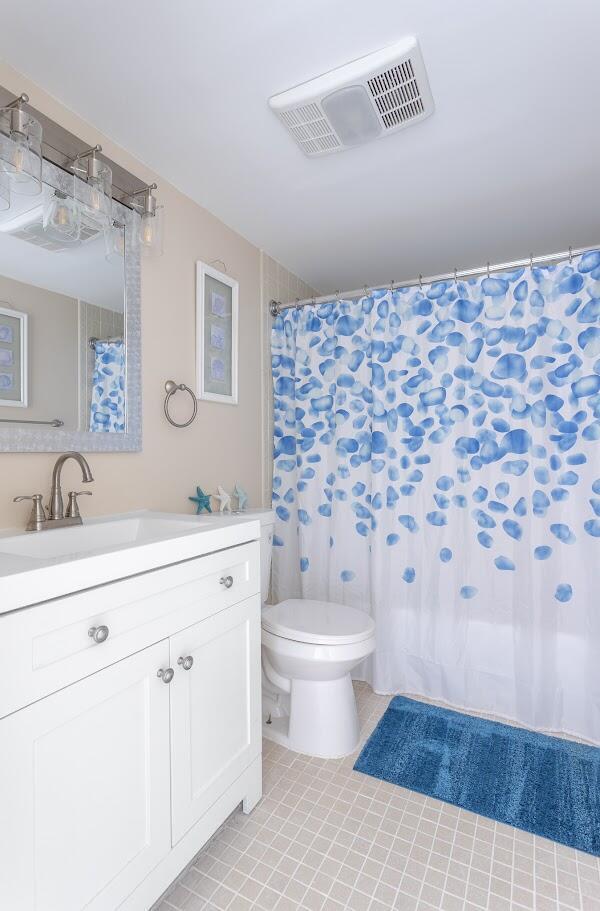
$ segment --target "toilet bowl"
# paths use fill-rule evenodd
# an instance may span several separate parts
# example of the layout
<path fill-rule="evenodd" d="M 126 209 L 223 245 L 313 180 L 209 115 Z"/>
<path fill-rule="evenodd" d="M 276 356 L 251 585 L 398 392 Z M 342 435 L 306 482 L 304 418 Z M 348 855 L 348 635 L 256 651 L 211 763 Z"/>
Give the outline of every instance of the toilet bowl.
<path fill-rule="evenodd" d="M 243 511 L 244 518 L 259 520 L 261 528 L 260 546 L 262 615 L 262 702 L 263 736 L 297 752 L 324 758 L 336 758 L 350 754 L 356 749 L 359 739 L 358 717 L 350 672 L 375 650 L 375 623 L 365 612 L 341 604 L 318 600 L 290 599 L 274 605 L 268 604 L 275 511 L 254 508 Z M 225 515 L 204 517 L 206 521 L 223 523 L 238 522 L 240 515 Z"/>
<path fill-rule="evenodd" d="M 262 727 L 265 736 L 297 752 L 325 758 L 334 758 L 348 755 L 356 749 L 359 739 L 359 724 L 350 671 L 375 650 L 375 628 L 373 620 L 363 612 L 344 605 L 316 600 L 291 599 L 272 606 L 264 606 L 262 616 L 262 649 L 263 671 L 268 685 L 263 692 L 263 707 L 268 712 Z"/>

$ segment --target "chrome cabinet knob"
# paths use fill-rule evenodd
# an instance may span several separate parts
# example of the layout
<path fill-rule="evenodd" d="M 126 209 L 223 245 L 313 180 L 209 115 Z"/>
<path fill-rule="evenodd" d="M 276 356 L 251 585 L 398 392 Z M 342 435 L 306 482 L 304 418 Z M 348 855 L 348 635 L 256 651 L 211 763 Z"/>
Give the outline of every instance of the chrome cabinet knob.
<path fill-rule="evenodd" d="M 220 584 L 221 584 L 227 589 L 231 588 L 233 586 L 233 582 L 234 582 L 232 575 L 228 575 L 223 577 L 220 579 Z"/>
<path fill-rule="evenodd" d="M 173 678 L 175 673 L 173 669 L 169 667 L 165 669 L 159 669 L 157 673 L 157 677 L 162 678 L 163 682 L 167 684 L 171 682 Z"/>
<path fill-rule="evenodd" d="M 191 669 L 193 665 L 194 661 L 193 656 L 190 655 L 185 657 L 179 657 L 177 662 L 183 669 L 187 671 Z"/>
<path fill-rule="evenodd" d="M 105 625 L 101 625 L 97 627 L 93 627 L 88 630 L 88 636 L 92 638 L 96 644 L 100 644 L 104 642 L 108 639 L 109 635 L 109 627 Z"/>

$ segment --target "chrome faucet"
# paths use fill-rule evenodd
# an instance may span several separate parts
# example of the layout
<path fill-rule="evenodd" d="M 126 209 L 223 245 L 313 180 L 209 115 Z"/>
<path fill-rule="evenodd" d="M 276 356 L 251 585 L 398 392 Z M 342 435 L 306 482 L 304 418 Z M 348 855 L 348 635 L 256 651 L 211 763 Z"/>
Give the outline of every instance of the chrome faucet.
<path fill-rule="evenodd" d="M 19 496 L 14 498 L 14 502 L 25 500 L 33 500 L 32 510 L 25 530 L 30 531 L 38 531 L 73 525 L 81 525 L 82 521 L 77 500 L 79 495 L 91 495 L 91 491 L 70 491 L 66 514 L 65 515 L 61 485 L 62 467 L 67 460 L 74 459 L 79 465 L 82 471 L 82 479 L 84 483 L 93 482 L 93 477 L 88 462 L 79 452 L 71 451 L 63 454 L 58 457 L 53 469 L 51 492 L 47 518 L 44 510 L 41 493 L 30 496 Z"/>
<path fill-rule="evenodd" d="M 48 515 L 48 520 L 53 521 L 64 519 L 63 506 L 63 501 L 61 485 L 61 474 L 63 466 L 67 460 L 73 459 L 80 465 L 82 472 L 82 482 L 87 483 L 94 481 L 88 462 L 80 453 L 73 451 L 69 451 L 59 456 L 53 468 L 49 510 Z"/>

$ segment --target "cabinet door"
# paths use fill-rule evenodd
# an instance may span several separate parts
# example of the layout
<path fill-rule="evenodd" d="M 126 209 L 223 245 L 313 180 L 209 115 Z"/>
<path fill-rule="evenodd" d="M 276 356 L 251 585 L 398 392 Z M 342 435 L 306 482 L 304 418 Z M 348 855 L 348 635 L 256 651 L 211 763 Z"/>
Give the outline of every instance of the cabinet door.
<path fill-rule="evenodd" d="M 176 671 L 171 687 L 172 808 L 173 844 L 177 842 L 261 752 L 260 597 L 254 596 L 171 637 L 171 665 Z M 191 668 L 185 670 L 179 659 L 194 659 Z"/>
<path fill-rule="evenodd" d="M 27 911 L 113 911 L 170 850 L 169 689 L 157 675 L 157 670 L 168 665 L 169 649 L 165 640 L 46 698 L 0 721 L 0 804 L 2 819 L 0 830 L 0 908 Z"/>

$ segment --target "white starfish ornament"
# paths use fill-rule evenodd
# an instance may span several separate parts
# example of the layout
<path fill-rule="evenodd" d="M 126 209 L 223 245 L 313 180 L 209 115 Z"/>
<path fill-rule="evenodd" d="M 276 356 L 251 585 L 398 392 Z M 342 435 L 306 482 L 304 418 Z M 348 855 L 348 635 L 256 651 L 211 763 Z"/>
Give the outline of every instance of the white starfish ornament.
<path fill-rule="evenodd" d="M 232 513 L 231 504 L 231 497 L 224 489 L 221 485 L 217 485 L 217 494 L 215 495 L 219 502 L 219 511 L 223 513 L 227 512 Z"/>

